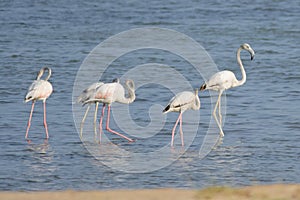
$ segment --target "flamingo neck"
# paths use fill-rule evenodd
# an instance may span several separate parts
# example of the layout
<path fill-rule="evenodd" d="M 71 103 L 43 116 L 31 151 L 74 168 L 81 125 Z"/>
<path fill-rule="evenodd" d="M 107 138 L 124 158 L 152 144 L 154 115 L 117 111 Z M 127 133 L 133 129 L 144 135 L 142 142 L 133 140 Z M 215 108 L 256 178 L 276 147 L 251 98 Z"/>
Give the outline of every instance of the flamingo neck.
<path fill-rule="evenodd" d="M 240 47 L 237 51 L 237 61 L 240 67 L 242 76 L 242 79 L 237 81 L 236 87 L 237 86 L 243 85 L 246 81 L 246 73 L 242 63 L 240 55 L 242 48 Z"/>
<path fill-rule="evenodd" d="M 38 73 L 36 80 L 40 80 L 43 75 L 46 69 L 48 72 L 48 74 L 46 78 L 45 77 L 45 81 L 46 81 L 51 77 L 52 71 L 50 68 L 46 67 L 45 67 L 41 69 Z"/>
<path fill-rule="evenodd" d="M 193 106 L 192 107 L 193 110 L 199 110 L 200 108 L 200 100 L 198 96 L 198 89 L 196 89 L 195 92 L 195 101 Z"/>
<path fill-rule="evenodd" d="M 36 80 L 40 80 L 41 76 L 42 77 L 44 73 L 44 68 L 42 68 L 38 73 L 36 79 Z"/>
<path fill-rule="evenodd" d="M 136 98 L 135 94 L 134 89 L 133 89 L 129 87 L 127 87 L 128 89 L 129 97 L 126 99 L 128 99 L 128 103 L 132 103 L 135 99 Z"/>
<path fill-rule="evenodd" d="M 135 94 L 134 89 L 130 87 L 127 85 L 126 84 L 128 91 L 129 96 L 127 99 L 125 96 L 121 99 L 119 99 L 120 104 L 121 103 L 128 104 L 132 103 L 135 99 L 136 98 Z"/>
<path fill-rule="evenodd" d="M 43 69 L 47 69 L 48 73 L 48 75 L 45 79 L 46 82 L 51 76 L 52 75 L 52 71 L 51 68 L 46 67 L 46 68 Z"/>

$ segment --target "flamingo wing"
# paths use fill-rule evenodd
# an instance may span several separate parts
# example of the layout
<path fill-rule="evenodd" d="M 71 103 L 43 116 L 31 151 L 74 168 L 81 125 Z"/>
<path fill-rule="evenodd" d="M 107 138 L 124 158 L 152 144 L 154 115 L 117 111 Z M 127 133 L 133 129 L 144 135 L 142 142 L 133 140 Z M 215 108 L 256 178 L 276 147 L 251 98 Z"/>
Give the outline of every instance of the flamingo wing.
<path fill-rule="evenodd" d="M 49 97 L 51 94 L 53 90 L 52 86 L 48 81 L 42 80 L 35 80 L 31 85 L 29 88 L 27 93 L 25 97 L 25 102 L 27 102 L 33 100 L 43 100 Z"/>
<path fill-rule="evenodd" d="M 115 96 L 116 96 L 115 92 L 117 85 L 119 85 L 120 84 L 115 82 L 113 83 L 107 83 L 100 86 L 97 90 L 94 98 L 100 100 L 104 103 L 113 103 L 111 102 L 115 101 Z"/>
<path fill-rule="evenodd" d="M 96 82 L 98 83 L 94 83 L 88 87 L 84 90 L 83 91 L 78 98 L 78 102 L 83 103 L 93 98 L 94 98 L 96 91 L 100 86 L 104 84 L 103 82 Z"/>
<path fill-rule="evenodd" d="M 226 70 L 218 72 L 211 77 L 205 84 L 205 89 L 209 89 L 218 91 L 220 90 L 224 90 L 232 87 L 235 82 L 237 81 L 235 76 L 233 72 Z"/>
<path fill-rule="evenodd" d="M 171 112 L 181 112 L 186 110 L 190 108 L 192 108 L 191 107 L 195 100 L 195 94 L 189 91 L 185 91 L 180 93 L 179 93 L 170 100 L 170 101 L 163 111 L 164 113 Z"/>

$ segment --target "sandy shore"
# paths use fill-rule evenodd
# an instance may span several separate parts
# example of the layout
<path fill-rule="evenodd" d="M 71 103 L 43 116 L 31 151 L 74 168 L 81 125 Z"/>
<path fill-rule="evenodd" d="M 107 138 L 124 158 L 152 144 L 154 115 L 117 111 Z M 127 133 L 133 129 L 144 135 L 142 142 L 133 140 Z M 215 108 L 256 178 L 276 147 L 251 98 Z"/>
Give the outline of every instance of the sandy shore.
<path fill-rule="evenodd" d="M 73 191 L 51 192 L 0 192 L 0 199 L 7 200 L 13 200 L 17 199 L 28 200 L 38 200 L 42 199 L 61 200 L 95 200 L 104 199 L 111 200 L 115 199 L 122 200 L 161 200 L 175 200 L 179 199 L 188 200 L 204 199 L 223 200 L 280 200 L 300 200 L 300 184 L 297 185 L 277 185 L 255 186 L 240 188 L 214 187 L 201 190 L 186 190 L 176 189 L 132 190 L 121 190 L 99 191 Z"/>

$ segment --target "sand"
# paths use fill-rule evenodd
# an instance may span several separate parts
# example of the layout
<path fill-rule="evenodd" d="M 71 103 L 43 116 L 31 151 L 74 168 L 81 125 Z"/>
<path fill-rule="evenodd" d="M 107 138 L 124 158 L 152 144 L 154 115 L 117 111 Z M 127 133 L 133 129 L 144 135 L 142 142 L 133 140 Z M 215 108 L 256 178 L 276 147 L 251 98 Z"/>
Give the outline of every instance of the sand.
<path fill-rule="evenodd" d="M 115 199 L 122 200 L 173 200 L 181 199 L 186 200 L 204 200 L 208 199 L 215 200 L 283 200 L 300 200 L 300 184 L 294 185 L 283 185 L 279 184 L 277 185 L 255 186 L 240 188 L 214 187 L 208 188 L 201 190 L 192 190 L 170 189 L 156 189 L 134 190 L 120 190 L 98 191 L 72 191 L 50 192 L 0 192 L 0 200 L 14 200 L 18 199 L 27 200 L 38 200 L 42 199 L 44 200 L 48 199 L 55 200 L 82 200 L 80 199 L 89 200 L 111 200 Z"/>

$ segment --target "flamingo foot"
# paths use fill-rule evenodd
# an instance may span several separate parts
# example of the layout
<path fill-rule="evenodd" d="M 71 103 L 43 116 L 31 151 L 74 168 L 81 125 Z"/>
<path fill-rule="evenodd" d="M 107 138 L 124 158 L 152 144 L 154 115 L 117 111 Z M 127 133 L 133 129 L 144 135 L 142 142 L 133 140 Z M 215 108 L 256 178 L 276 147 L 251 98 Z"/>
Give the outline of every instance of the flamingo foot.
<path fill-rule="evenodd" d="M 220 134 L 221 135 L 219 136 L 224 137 L 224 133 L 221 129 Z"/>
<path fill-rule="evenodd" d="M 124 138 L 130 142 L 134 142 L 134 140 L 119 133 L 113 130 L 108 127 L 106 128 L 107 130 L 108 131 L 117 135 Z"/>

